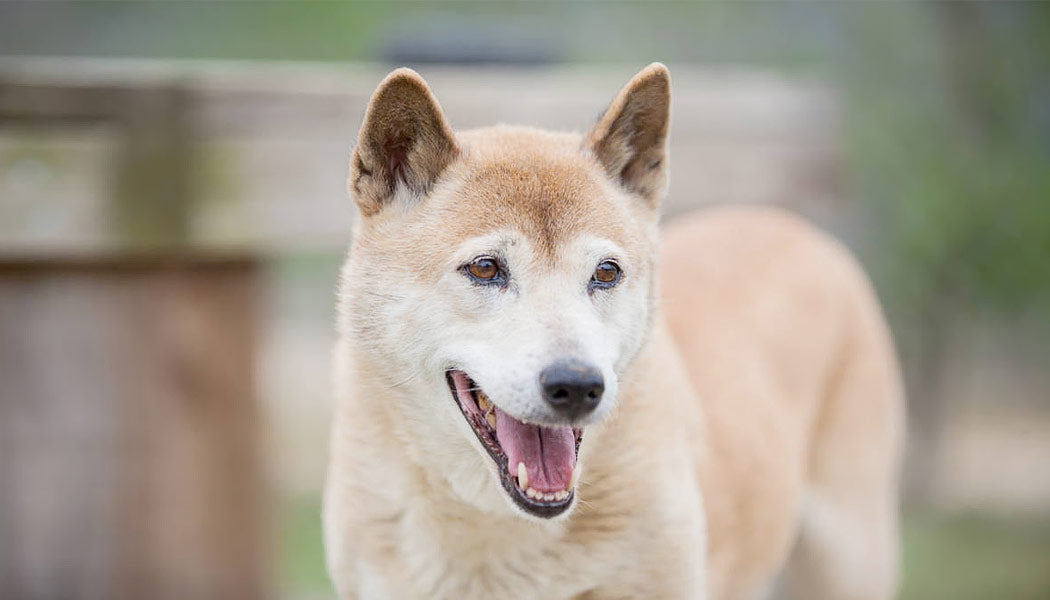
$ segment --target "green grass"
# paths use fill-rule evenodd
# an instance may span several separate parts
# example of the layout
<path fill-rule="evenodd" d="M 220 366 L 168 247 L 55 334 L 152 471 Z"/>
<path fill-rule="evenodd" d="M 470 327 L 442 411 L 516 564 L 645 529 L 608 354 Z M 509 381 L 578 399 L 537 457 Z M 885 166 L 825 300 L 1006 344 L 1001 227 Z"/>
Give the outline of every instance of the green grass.
<path fill-rule="evenodd" d="M 1050 515 L 1040 518 L 1013 518 L 972 515 L 951 517 L 929 513 L 916 513 L 904 519 L 904 548 L 903 585 L 899 600 L 1043 600 L 1050 597 Z M 281 586 L 284 597 L 324 597 L 332 594 L 324 567 L 318 499 L 305 498 L 287 504 L 282 512 Z"/>
<path fill-rule="evenodd" d="M 905 519 L 904 538 L 904 573 L 901 600 L 987 600 L 992 599 L 1033 600 L 1050 598 L 1050 518 L 1012 518 L 977 516 L 947 517 L 927 514 L 911 516 Z"/>
<path fill-rule="evenodd" d="M 328 580 L 323 553 L 319 498 L 302 498 L 285 502 L 279 515 L 280 521 L 278 525 L 280 534 L 279 586 L 284 598 L 318 597 L 333 596 L 332 588 Z"/>

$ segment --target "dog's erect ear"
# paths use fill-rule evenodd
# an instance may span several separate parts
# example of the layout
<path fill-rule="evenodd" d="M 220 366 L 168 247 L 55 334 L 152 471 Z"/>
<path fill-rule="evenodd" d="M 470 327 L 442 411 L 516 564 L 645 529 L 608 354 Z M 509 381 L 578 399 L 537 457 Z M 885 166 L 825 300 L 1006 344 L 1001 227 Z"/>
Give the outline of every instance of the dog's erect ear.
<path fill-rule="evenodd" d="M 670 106 L 670 77 L 667 68 L 662 63 L 652 63 L 633 77 L 624 87 L 585 139 L 585 144 L 594 154 L 610 176 L 628 190 L 641 196 L 654 208 L 658 206 L 666 189 L 667 177 L 667 142 Z"/>
<path fill-rule="evenodd" d="M 416 195 L 423 196 L 459 153 L 453 134 L 436 99 L 421 76 L 411 69 L 401 68 L 390 73 L 380 84 L 372 96 L 351 160 L 350 171 L 350 191 L 365 216 L 377 213 L 402 187 Z"/>

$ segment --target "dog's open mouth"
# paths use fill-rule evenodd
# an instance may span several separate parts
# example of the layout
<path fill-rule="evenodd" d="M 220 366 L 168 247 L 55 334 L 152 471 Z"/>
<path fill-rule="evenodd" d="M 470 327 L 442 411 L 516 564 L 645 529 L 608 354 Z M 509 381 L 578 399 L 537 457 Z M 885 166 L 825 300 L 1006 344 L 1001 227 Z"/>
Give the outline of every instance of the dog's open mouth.
<path fill-rule="evenodd" d="M 449 370 L 446 376 L 453 396 L 467 421 L 499 469 L 501 482 L 504 488 L 517 505 L 527 512 L 540 517 L 552 517 L 562 513 L 571 505 L 579 473 L 575 463 L 583 431 L 567 426 L 543 426 L 526 423 L 511 416 L 492 403 L 484 392 L 463 371 Z"/>

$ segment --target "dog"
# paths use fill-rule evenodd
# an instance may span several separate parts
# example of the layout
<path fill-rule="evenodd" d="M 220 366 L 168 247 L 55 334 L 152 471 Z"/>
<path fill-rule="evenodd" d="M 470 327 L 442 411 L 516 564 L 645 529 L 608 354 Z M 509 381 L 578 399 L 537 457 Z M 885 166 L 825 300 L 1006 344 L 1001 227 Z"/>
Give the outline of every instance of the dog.
<path fill-rule="evenodd" d="M 396 69 L 374 91 L 352 156 L 348 184 L 359 213 L 338 291 L 338 339 L 334 353 L 335 406 L 323 514 L 327 567 L 341 599 L 745 599 L 785 593 L 804 599 L 871 600 L 891 598 L 897 585 L 899 468 L 903 425 L 903 392 L 892 340 L 868 280 L 844 246 L 792 215 L 772 208 L 713 208 L 676 220 L 660 237 L 659 208 L 666 190 L 671 93 L 669 70 L 657 62 L 633 76 L 586 135 L 503 125 L 454 133 L 426 82 L 411 69 Z"/>

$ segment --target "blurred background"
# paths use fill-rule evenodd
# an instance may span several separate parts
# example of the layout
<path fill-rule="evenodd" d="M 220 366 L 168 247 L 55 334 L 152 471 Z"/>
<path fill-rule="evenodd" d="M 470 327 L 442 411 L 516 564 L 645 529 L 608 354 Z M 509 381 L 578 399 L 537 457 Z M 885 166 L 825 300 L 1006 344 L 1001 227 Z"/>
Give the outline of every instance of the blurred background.
<path fill-rule="evenodd" d="M 458 129 L 506 121 L 558 129 L 585 129 L 630 75 L 654 59 L 668 63 L 674 78 L 671 189 L 666 215 L 718 203 L 776 203 L 802 213 L 848 243 L 870 272 L 891 322 L 906 370 L 910 416 L 906 476 L 902 599 L 1050 598 L 1050 3 L 675 2 L 369 3 L 331 2 L 0 2 L 0 7 L 0 599 L 103 598 L 330 598 L 320 541 L 319 494 L 325 469 L 334 284 L 355 213 L 345 193 L 346 161 L 369 94 L 388 69 L 407 64 L 423 72 Z"/>

